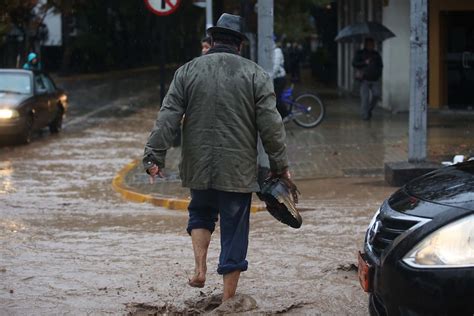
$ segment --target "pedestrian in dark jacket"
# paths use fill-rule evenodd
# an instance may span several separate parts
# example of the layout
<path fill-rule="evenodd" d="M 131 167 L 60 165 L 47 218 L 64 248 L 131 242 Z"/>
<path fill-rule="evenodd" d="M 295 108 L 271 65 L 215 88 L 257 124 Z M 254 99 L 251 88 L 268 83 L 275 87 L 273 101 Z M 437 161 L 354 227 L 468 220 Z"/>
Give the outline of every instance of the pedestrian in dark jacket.
<path fill-rule="evenodd" d="M 274 36 L 275 44 L 274 42 L 273 63 L 273 68 L 272 75 L 276 97 L 277 98 L 276 102 L 277 110 L 284 119 L 288 114 L 288 110 L 286 105 L 281 99 L 286 83 L 286 72 L 284 67 L 285 63 L 284 55 L 281 49 L 276 41 L 276 36 Z"/>
<path fill-rule="evenodd" d="M 300 64 L 302 60 L 303 55 L 302 57 L 303 50 L 302 46 L 296 42 L 294 42 L 289 50 L 289 69 L 291 76 L 292 83 L 293 82 L 300 82 L 301 77 L 300 74 Z"/>
<path fill-rule="evenodd" d="M 249 216 L 252 193 L 259 190 L 257 182 L 257 137 L 259 133 L 268 156 L 273 176 L 289 178 L 284 126 L 276 107 L 276 100 L 271 78 L 260 66 L 240 56 L 241 45 L 246 36 L 241 33 L 241 17 L 223 13 L 215 27 L 211 27 L 208 31 L 212 38 L 212 47 L 206 54 L 189 62 L 177 70 L 145 148 L 143 163 L 151 177 L 160 176 L 165 165 L 165 156 L 183 117 L 183 141 L 180 174 L 183 186 L 192 189 L 187 232 L 191 235 L 195 259 L 195 274 L 189 281 L 189 286 L 200 287 L 205 286 L 207 267 L 206 262 L 208 248 L 216 221 L 220 218 L 221 250 L 217 272 L 224 277 L 223 301 L 235 296 L 240 273 L 248 269 L 247 254 L 249 231 Z"/>
<path fill-rule="evenodd" d="M 360 87 L 361 103 L 361 115 L 363 120 L 370 120 L 372 116 L 372 112 L 381 96 L 381 86 L 380 79 L 382 74 L 383 64 L 381 56 L 375 49 L 375 41 L 371 38 L 365 38 L 364 48 L 356 52 L 352 65 L 356 70 L 355 76 L 361 83 Z"/>

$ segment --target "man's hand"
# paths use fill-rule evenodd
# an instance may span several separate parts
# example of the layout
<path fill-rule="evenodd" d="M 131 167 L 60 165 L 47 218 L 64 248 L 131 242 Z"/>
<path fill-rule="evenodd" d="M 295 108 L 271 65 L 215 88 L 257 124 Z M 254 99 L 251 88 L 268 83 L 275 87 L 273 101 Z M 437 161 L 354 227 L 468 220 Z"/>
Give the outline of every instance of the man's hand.
<path fill-rule="evenodd" d="M 285 171 L 281 173 L 277 173 L 272 171 L 270 173 L 270 178 L 276 178 L 291 179 L 291 175 L 288 169 L 285 170 Z"/>
<path fill-rule="evenodd" d="M 298 194 L 300 194 L 300 193 L 297 187 L 291 179 L 291 175 L 288 169 L 287 169 L 281 173 L 270 172 L 270 177 L 273 178 L 278 178 L 282 180 L 288 187 L 295 203 L 296 205 L 298 202 Z"/>
<path fill-rule="evenodd" d="M 154 184 L 155 180 L 156 175 L 157 176 L 163 179 L 164 175 L 161 169 L 155 164 L 154 164 L 147 170 L 150 177 L 150 184 Z"/>

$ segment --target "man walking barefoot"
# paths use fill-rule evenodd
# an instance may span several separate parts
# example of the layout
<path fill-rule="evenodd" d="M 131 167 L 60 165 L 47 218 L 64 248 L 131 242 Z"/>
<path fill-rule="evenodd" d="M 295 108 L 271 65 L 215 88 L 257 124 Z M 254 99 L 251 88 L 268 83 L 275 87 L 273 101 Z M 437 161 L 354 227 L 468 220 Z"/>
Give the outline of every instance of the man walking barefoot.
<path fill-rule="evenodd" d="M 208 32 L 212 39 L 212 46 L 208 53 L 191 61 L 177 70 L 145 148 L 143 163 L 145 168 L 152 178 L 160 176 L 165 164 L 165 156 L 183 117 L 183 141 L 180 174 L 183 186 L 191 189 L 187 232 L 191 235 L 195 259 L 195 274 L 189 282 L 189 286 L 201 288 L 205 285 L 207 269 L 206 261 L 208 249 L 215 224 L 220 216 L 221 250 L 217 272 L 224 277 L 223 301 L 235 296 L 240 274 L 248 268 L 247 256 L 250 210 L 252 193 L 259 190 L 257 182 L 257 134 L 261 136 L 265 150 L 269 156 L 272 176 L 289 178 L 284 126 L 275 105 L 276 101 L 271 78 L 260 66 L 240 56 L 241 43 L 247 38 L 241 32 L 241 17 L 223 13 L 215 27 L 211 27 Z"/>

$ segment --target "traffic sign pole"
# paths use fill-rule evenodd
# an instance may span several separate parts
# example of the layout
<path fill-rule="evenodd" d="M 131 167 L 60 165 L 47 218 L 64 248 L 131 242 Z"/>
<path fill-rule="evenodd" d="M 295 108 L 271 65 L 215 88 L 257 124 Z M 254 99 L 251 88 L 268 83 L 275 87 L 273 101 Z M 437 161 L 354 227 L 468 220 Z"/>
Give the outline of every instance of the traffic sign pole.
<path fill-rule="evenodd" d="M 206 0 L 206 32 L 207 30 L 207 29 L 213 26 L 213 1 L 211 0 Z"/>
<path fill-rule="evenodd" d="M 145 4 L 149 11 L 150 11 L 156 15 L 163 17 L 171 14 L 175 12 L 179 7 L 181 0 L 144 0 Z M 166 41 L 165 39 L 166 35 L 164 19 L 162 18 L 160 21 L 160 38 L 159 61 L 160 83 L 160 88 L 161 106 L 165 97 L 165 78 L 166 74 L 165 67 L 165 55 Z"/>
<path fill-rule="evenodd" d="M 165 44 L 166 46 L 165 37 L 165 29 L 163 21 L 162 21 L 161 25 L 160 36 L 160 51 L 159 55 L 160 63 L 159 61 L 160 75 L 160 94 L 161 104 L 162 106 L 165 96 L 165 78 L 166 74 L 165 67 Z"/>
<path fill-rule="evenodd" d="M 273 71 L 273 44 L 274 22 L 273 10 L 274 10 L 274 0 L 259 0 L 258 3 L 258 63 L 263 69 L 269 73 Z M 262 168 L 270 169 L 269 159 L 264 149 L 261 139 L 259 138 L 257 149 L 258 151 L 258 165 Z"/>

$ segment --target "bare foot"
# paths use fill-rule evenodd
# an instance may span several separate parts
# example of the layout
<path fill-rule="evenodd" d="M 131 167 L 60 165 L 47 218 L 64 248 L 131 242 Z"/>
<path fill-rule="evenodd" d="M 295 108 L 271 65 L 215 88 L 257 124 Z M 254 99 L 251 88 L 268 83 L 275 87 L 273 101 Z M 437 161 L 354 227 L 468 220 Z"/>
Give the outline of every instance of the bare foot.
<path fill-rule="evenodd" d="M 194 275 L 192 279 L 189 279 L 188 283 L 191 287 L 202 288 L 204 287 L 206 279 L 204 274 L 198 273 Z"/>
<path fill-rule="evenodd" d="M 223 276 L 224 284 L 223 298 L 223 302 L 235 296 L 238 283 L 241 271 L 233 271 Z"/>

